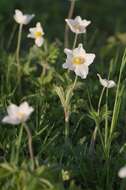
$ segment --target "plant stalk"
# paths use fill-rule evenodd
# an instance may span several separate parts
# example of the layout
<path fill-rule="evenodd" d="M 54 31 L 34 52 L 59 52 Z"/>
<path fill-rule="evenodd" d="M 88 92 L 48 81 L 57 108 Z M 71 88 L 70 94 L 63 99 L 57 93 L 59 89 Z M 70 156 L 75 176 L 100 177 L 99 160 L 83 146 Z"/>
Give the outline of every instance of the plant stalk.
<path fill-rule="evenodd" d="M 29 152 L 32 163 L 33 171 L 35 167 L 35 161 L 34 163 L 35 159 L 34 161 L 34 156 L 32 144 L 32 135 L 30 131 L 28 126 L 27 126 L 25 122 L 24 125 L 23 124 L 25 131 L 26 129 L 26 131 L 28 138 L 28 144 Z"/>

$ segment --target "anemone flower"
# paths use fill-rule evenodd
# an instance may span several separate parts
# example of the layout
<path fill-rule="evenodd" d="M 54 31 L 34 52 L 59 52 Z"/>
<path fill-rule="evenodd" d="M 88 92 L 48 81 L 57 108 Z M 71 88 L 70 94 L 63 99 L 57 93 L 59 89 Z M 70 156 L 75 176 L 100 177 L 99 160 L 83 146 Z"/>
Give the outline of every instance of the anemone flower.
<path fill-rule="evenodd" d="M 31 15 L 27 14 L 23 14 L 20 10 L 16 9 L 15 12 L 14 17 L 15 21 L 19 24 L 26 25 L 30 22 L 35 15 L 33 14 Z"/>
<path fill-rule="evenodd" d="M 30 32 L 27 37 L 30 38 L 36 39 L 35 40 L 35 44 L 39 47 L 43 44 L 44 40 L 43 36 L 44 34 L 43 29 L 40 23 L 38 22 L 36 25 L 36 27 L 32 28 L 29 29 Z"/>
<path fill-rule="evenodd" d="M 89 65 L 93 63 L 95 56 L 95 54 L 91 53 L 85 53 L 87 52 L 83 49 L 83 45 L 82 44 L 78 44 L 80 45 L 76 48 L 72 50 L 68 49 L 65 49 L 64 52 L 66 53 L 67 57 L 66 61 L 63 65 L 63 68 L 68 69 L 74 71 L 76 75 L 82 77 L 80 78 L 85 79 L 87 77 L 89 70 Z"/>
<path fill-rule="evenodd" d="M 79 16 L 78 16 L 74 19 L 65 19 L 65 20 L 72 32 L 76 33 L 77 34 L 86 33 L 86 30 L 87 26 L 92 22 L 85 19 L 83 21 L 82 18 Z"/>
<path fill-rule="evenodd" d="M 22 103 L 18 106 L 14 104 L 10 104 L 7 108 L 7 111 L 8 115 L 3 118 L 2 122 L 5 123 L 11 124 L 14 125 L 18 125 L 18 124 L 26 122 L 29 118 L 31 114 L 34 110 L 33 108 L 29 106 L 27 102 L 24 102 Z"/>

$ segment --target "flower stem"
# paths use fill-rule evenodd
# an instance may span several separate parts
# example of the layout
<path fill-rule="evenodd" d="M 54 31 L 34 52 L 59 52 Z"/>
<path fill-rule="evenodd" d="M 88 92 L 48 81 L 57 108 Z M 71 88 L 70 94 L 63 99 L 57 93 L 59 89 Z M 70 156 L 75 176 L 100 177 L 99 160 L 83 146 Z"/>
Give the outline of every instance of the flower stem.
<path fill-rule="evenodd" d="M 69 104 L 67 109 L 66 107 L 64 110 L 65 120 L 65 142 L 68 143 L 69 141 L 69 118 L 70 114 L 69 109 Z M 75 79 L 74 80 L 73 85 L 71 89 L 71 93 L 69 96 L 73 96 L 71 94 L 72 94 L 75 88 L 77 81 L 78 76 L 76 75 Z"/>
<path fill-rule="evenodd" d="M 18 138 L 17 145 L 16 158 L 16 165 L 18 163 L 20 150 L 21 143 L 23 131 L 23 125 L 21 125 L 20 128 L 20 130 Z"/>
<path fill-rule="evenodd" d="M 77 41 L 78 37 L 78 34 L 76 32 L 73 45 L 73 50 L 76 46 Z"/>
<path fill-rule="evenodd" d="M 65 116 L 65 143 L 67 144 L 69 140 L 69 112 L 65 110 L 65 114 L 64 112 Z"/>
<path fill-rule="evenodd" d="M 100 128 L 99 124 L 99 120 L 98 123 L 95 128 L 93 132 L 93 133 L 90 145 L 90 149 L 93 150 L 94 149 L 94 145 L 96 140 L 97 135 L 97 131 L 99 133 L 102 144 L 103 145 L 104 145 L 101 132 L 99 126 Z M 98 105 L 97 114 L 98 112 L 98 118 L 100 115 L 100 109 L 103 96 L 105 89 L 105 87 L 103 87 L 99 100 Z"/>
<path fill-rule="evenodd" d="M 21 23 L 19 27 L 18 38 L 17 46 L 16 53 L 16 60 L 18 72 L 18 82 L 20 82 L 20 60 L 19 55 L 21 43 L 22 30 L 23 26 Z"/>
<path fill-rule="evenodd" d="M 69 43 L 68 45 L 69 39 L 69 28 L 66 23 L 65 31 L 64 40 L 64 44 L 65 48 L 69 48 L 68 47 Z M 70 6 L 68 15 L 68 19 L 71 19 L 74 11 L 75 5 L 75 0 L 72 0 Z"/>
<path fill-rule="evenodd" d="M 98 110 L 97 111 L 99 116 L 100 112 L 100 109 L 103 96 L 105 89 L 105 87 L 103 87 L 99 100 L 98 106 Z"/>
<path fill-rule="evenodd" d="M 26 129 L 26 132 L 28 136 L 28 142 L 29 152 L 32 163 L 33 171 L 35 167 L 34 156 L 32 144 L 32 136 L 30 131 L 27 125 L 26 124 L 25 122 L 24 125 L 23 124 L 25 131 Z"/>

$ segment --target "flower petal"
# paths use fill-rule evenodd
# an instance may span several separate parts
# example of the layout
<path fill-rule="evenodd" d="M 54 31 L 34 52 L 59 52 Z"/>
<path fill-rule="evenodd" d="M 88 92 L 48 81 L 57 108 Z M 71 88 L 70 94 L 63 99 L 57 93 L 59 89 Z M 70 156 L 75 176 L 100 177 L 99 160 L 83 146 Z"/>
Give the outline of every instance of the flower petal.
<path fill-rule="evenodd" d="M 21 124 L 20 123 L 20 121 L 17 117 L 5 116 L 2 121 L 4 123 L 15 125 Z"/>
<path fill-rule="evenodd" d="M 7 111 L 8 115 L 15 115 L 17 113 L 18 109 L 19 109 L 17 105 L 13 104 L 11 104 L 7 107 Z"/>
<path fill-rule="evenodd" d="M 42 43 L 43 45 L 44 39 L 41 37 L 35 39 L 35 44 L 39 47 L 41 47 Z"/>
<path fill-rule="evenodd" d="M 89 65 L 93 63 L 95 56 L 95 54 L 90 53 L 86 53 L 86 65 Z"/>
<path fill-rule="evenodd" d="M 19 112 L 26 113 L 24 114 L 29 115 L 35 110 L 30 106 L 29 106 L 27 102 L 24 102 L 20 104 L 19 108 Z"/>
<path fill-rule="evenodd" d="M 118 175 L 120 178 L 125 178 L 126 176 L 126 166 L 123 167 L 119 170 Z"/>
<path fill-rule="evenodd" d="M 85 51 L 82 44 L 79 44 L 78 47 L 73 50 L 73 56 L 76 57 L 76 56 L 79 57 L 85 57 L 86 52 Z"/>
<path fill-rule="evenodd" d="M 88 66 L 87 66 L 83 64 L 84 65 L 76 66 L 75 71 L 76 75 L 82 77 L 80 78 L 85 79 L 87 77 L 88 73 Z"/>

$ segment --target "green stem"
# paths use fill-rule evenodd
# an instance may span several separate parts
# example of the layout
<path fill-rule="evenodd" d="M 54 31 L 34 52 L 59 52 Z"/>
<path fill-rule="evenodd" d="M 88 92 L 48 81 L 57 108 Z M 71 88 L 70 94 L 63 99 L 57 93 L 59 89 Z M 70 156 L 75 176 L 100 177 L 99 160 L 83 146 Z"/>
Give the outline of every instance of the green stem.
<path fill-rule="evenodd" d="M 108 89 L 107 87 L 106 94 L 106 111 L 105 124 L 105 148 L 107 148 L 108 132 L 109 132 L 108 129 Z"/>
<path fill-rule="evenodd" d="M 100 109 L 103 96 L 105 89 L 105 87 L 103 87 L 99 100 L 98 106 L 98 110 L 97 111 L 99 116 L 100 112 Z"/>
<path fill-rule="evenodd" d="M 20 130 L 17 143 L 16 157 L 16 165 L 18 163 L 19 159 L 20 148 L 22 139 L 23 131 L 23 125 L 21 125 L 20 128 Z"/>
<path fill-rule="evenodd" d="M 69 140 L 69 115 L 68 111 L 65 111 L 65 143 L 67 144 Z"/>
<path fill-rule="evenodd" d="M 96 123 L 95 129 L 94 129 L 91 141 L 90 146 L 90 148 L 91 152 L 94 148 L 95 140 L 96 142 L 97 133 L 98 131 L 102 144 L 104 150 L 104 145 L 102 136 L 99 125 L 99 120 L 98 123 Z M 100 110 L 101 104 L 105 89 L 105 87 L 103 87 L 101 94 L 99 99 L 97 113 L 98 111 L 98 118 L 100 115 Z"/>
<path fill-rule="evenodd" d="M 20 83 L 20 60 L 19 56 L 21 43 L 21 39 L 23 26 L 21 23 L 19 27 L 18 38 L 17 46 L 16 53 L 16 58 L 18 73 L 18 80 Z"/>
<path fill-rule="evenodd" d="M 72 50 L 73 49 L 77 46 L 76 45 L 78 37 L 78 34 L 76 32 L 74 40 L 73 46 Z"/>
<path fill-rule="evenodd" d="M 69 140 L 69 118 L 70 114 L 69 111 L 69 107 L 68 109 L 66 108 L 64 109 L 65 121 L 65 142 L 67 143 Z M 78 76 L 76 75 L 75 79 L 74 80 L 73 86 L 71 92 L 72 94 L 74 90 L 76 85 Z M 71 94 L 70 95 L 71 97 Z"/>
<path fill-rule="evenodd" d="M 26 129 L 26 131 L 28 138 L 28 142 L 29 152 L 32 163 L 33 171 L 35 167 L 35 161 L 34 163 L 35 159 L 34 161 L 34 156 L 32 144 L 32 136 L 28 126 L 27 126 L 25 122 L 24 125 L 23 124 L 25 131 Z"/>
<path fill-rule="evenodd" d="M 74 80 L 72 91 L 73 92 L 75 88 L 77 81 L 78 77 L 77 74 Z"/>

